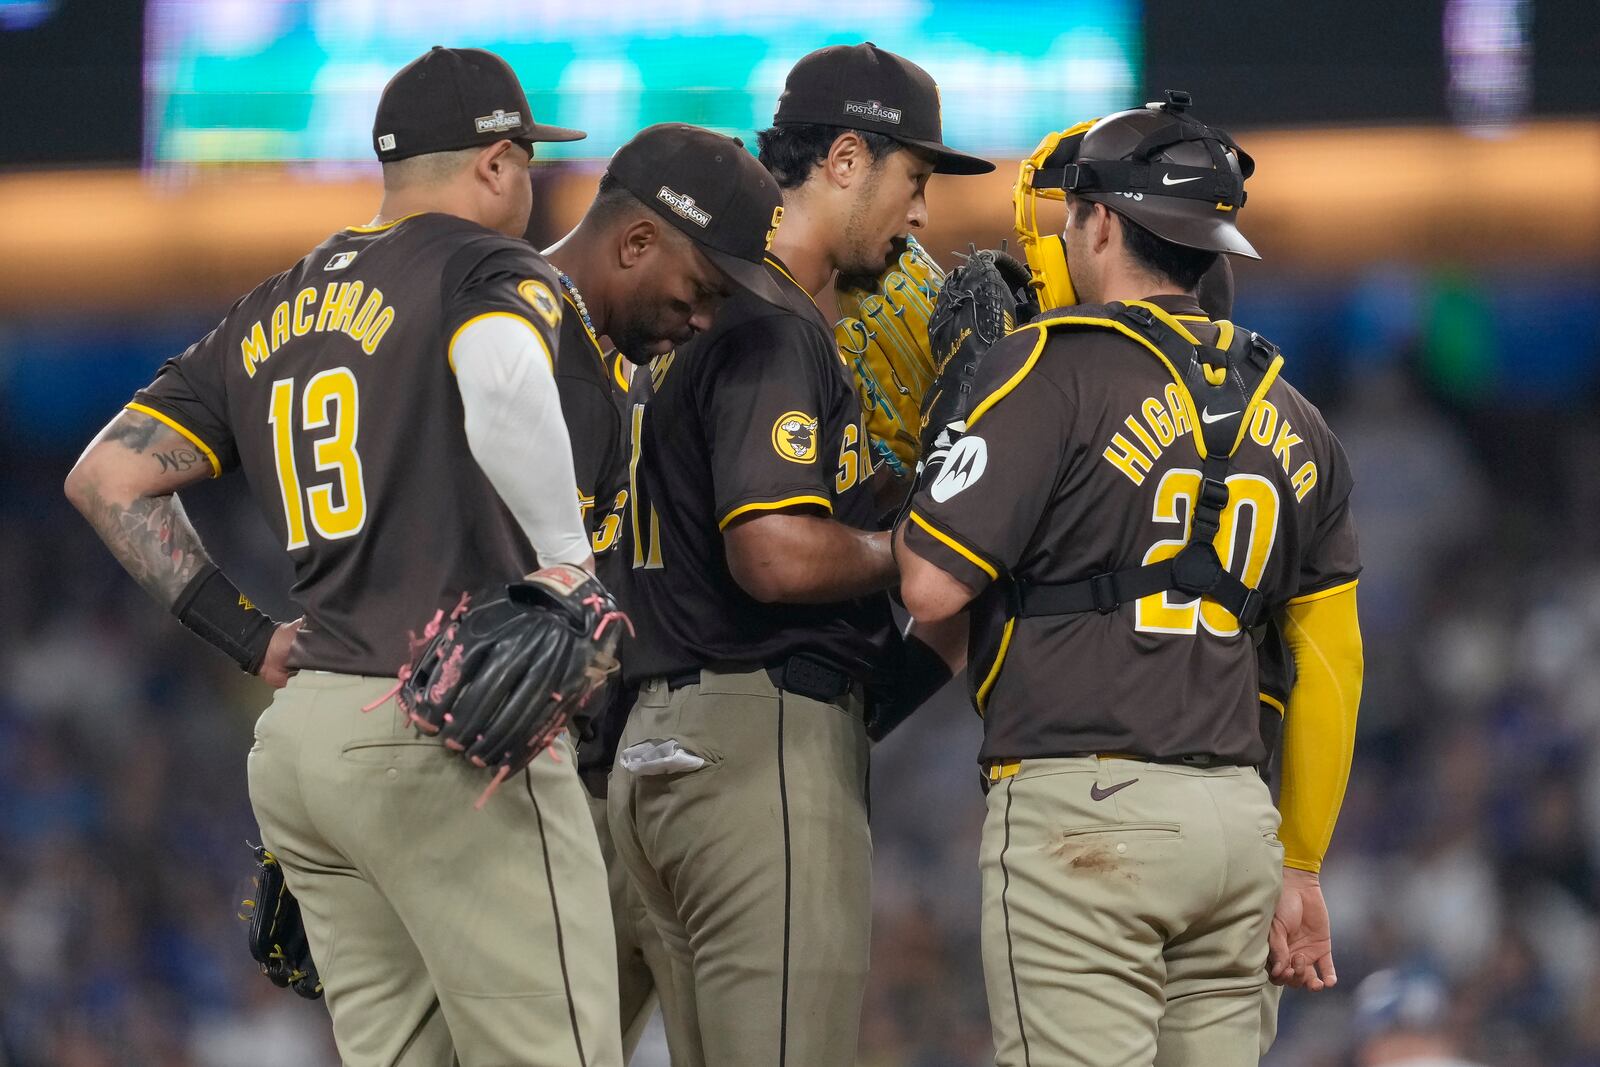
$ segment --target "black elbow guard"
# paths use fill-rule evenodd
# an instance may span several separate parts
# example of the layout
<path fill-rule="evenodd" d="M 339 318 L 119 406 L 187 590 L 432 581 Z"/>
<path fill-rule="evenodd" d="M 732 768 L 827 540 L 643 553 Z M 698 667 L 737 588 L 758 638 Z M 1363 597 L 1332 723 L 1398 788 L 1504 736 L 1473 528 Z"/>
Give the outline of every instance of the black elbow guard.
<path fill-rule="evenodd" d="M 260 670 L 274 631 L 274 620 L 257 609 L 213 564 L 207 563 L 187 584 L 170 609 L 182 624 L 233 659 L 248 673 L 255 674 Z"/>

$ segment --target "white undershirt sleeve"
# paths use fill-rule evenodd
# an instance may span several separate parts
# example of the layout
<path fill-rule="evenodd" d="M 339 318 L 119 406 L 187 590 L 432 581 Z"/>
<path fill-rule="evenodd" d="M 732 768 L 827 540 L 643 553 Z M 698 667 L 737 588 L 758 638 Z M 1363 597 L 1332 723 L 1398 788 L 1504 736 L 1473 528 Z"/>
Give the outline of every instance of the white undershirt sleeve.
<path fill-rule="evenodd" d="M 448 352 L 463 402 L 466 435 L 472 454 L 520 525 L 537 554 L 541 567 L 557 563 L 582 563 L 592 552 L 578 507 L 574 466 L 548 346 L 530 323 L 515 314 L 485 314 L 457 332 Z"/>

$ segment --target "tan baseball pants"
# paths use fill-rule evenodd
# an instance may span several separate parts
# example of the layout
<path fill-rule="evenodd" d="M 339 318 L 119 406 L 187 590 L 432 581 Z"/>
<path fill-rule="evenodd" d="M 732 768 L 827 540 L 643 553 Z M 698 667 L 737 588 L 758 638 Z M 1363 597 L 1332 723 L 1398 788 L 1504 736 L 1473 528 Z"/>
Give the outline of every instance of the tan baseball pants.
<path fill-rule="evenodd" d="M 643 902 L 616 854 L 609 826 L 606 800 L 589 794 L 587 799 L 606 867 L 613 927 L 616 940 L 620 1015 L 624 1061 L 631 1059 L 646 1026 L 659 1001 L 656 974 L 666 975 L 668 967 L 664 946 L 645 910 Z"/>
<path fill-rule="evenodd" d="M 765 672 L 701 672 L 701 682 L 670 691 L 662 680 L 643 687 L 621 742 L 622 750 L 647 739 L 673 740 L 708 762 L 698 770 L 647 776 L 613 770 L 609 802 L 614 842 L 666 946 L 673 988 L 661 998 L 674 1067 L 853 1067 L 869 955 L 871 854 L 866 805 L 867 748 L 860 697 L 853 694 L 832 705 L 776 689 Z"/>
<path fill-rule="evenodd" d="M 1267 934 L 1281 885 L 1282 845 L 1277 841 L 1278 813 L 1254 769 L 1229 767 L 1203 769 L 1118 758 L 1030 759 L 991 787 L 982 844 L 984 970 L 999 1067 L 1239 1067 L 1257 1064 L 1261 1052 Z"/>
<path fill-rule="evenodd" d="M 522 773 L 504 782 L 480 812 L 472 807 L 490 779 L 436 742 L 416 737 L 391 700 L 364 714 L 360 709 L 392 687 L 393 680 L 301 671 L 280 691 L 258 721 L 249 763 L 250 796 L 266 845 L 276 853 L 300 905 L 344 1067 L 622 1067 L 615 951 L 604 867 L 566 738 Z"/>

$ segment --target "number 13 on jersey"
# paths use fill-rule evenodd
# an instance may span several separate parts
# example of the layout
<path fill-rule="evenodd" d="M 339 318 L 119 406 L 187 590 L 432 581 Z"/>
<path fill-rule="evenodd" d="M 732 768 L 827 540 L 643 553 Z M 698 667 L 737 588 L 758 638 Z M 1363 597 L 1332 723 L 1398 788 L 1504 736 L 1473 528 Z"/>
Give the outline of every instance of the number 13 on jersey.
<path fill-rule="evenodd" d="M 272 382 L 268 420 L 272 433 L 275 462 L 287 531 L 287 547 L 290 551 L 308 546 L 307 510 L 311 527 L 322 539 L 335 540 L 354 536 L 363 528 L 367 512 L 361 460 L 356 450 L 359 421 L 359 396 L 356 378 L 348 368 L 340 367 L 319 372 L 306 381 L 299 406 L 299 429 L 303 431 L 329 430 L 311 443 L 316 472 L 333 472 L 335 481 L 325 481 L 303 488 L 294 453 L 294 435 L 296 428 L 295 378 L 285 378 Z"/>

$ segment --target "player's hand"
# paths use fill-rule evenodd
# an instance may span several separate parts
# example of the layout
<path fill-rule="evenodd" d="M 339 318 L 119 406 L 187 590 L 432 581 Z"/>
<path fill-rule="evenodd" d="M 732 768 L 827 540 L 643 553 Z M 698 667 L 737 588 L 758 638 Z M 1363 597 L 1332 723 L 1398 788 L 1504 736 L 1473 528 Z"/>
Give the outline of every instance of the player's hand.
<path fill-rule="evenodd" d="M 1318 874 L 1285 867 L 1283 889 L 1273 918 L 1269 935 L 1268 975 L 1275 984 L 1307 989 L 1314 992 L 1333 987 L 1337 982 L 1332 953 L 1330 921 Z"/>
<path fill-rule="evenodd" d="M 295 639 L 304 622 L 303 617 L 290 622 L 277 625 L 271 638 L 265 658 L 258 673 L 261 678 L 274 688 L 281 688 L 285 686 L 292 672 L 287 668 L 287 660 Z"/>

